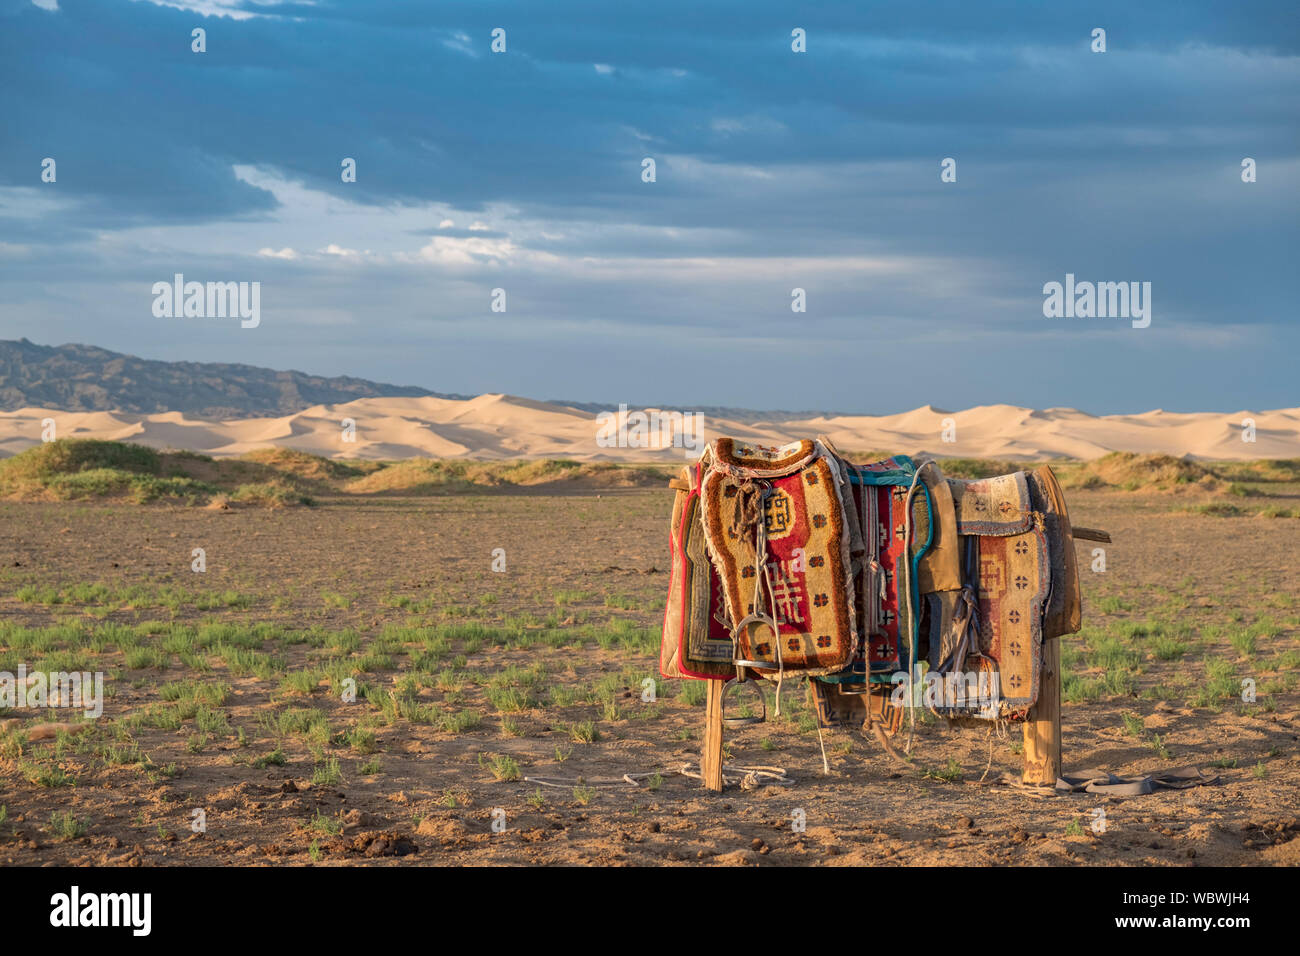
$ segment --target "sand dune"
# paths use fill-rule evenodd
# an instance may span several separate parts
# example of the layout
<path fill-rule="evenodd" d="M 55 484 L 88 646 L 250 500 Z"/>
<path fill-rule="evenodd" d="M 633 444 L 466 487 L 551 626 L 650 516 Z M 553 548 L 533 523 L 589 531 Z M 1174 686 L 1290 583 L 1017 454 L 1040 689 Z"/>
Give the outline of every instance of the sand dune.
<path fill-rule="evenodd" d="M 412 457 L 475 458 L 560 457 L 581 460 L 666 460 L 694 458 L 693 450 L 632 440 L 619 447 L 597 441 L 599 426 L 595 416 L 575 409 L 502 394 L 487 394 L 465 401 L 434 398 L 366 398 L 342 404 L 315 406 L 290 416 L 213 421 L 192 418 L 178 412 L 143 415 L 114 412 L 82 413 L 33 408 L 0 413 L 0 457 L 11 455 L 40 442 L 45 418 L 54 420 L 57 437 L 113 439 L 229 457 L 274 444 L 335 458 L 387 459 Z M 928 405 L 895 415 L 821 417 L 778 423 L 747 423 L 705 418 L 702 439 L 730 435 L 770 443 L 825 434 L 843 451 L 880 451 L 1013 459 L 1094 458 L 1112 451 L 1153 452 L 1213 459 L 1300 458 L 1300 409 L 1227 413 L 1176 413 L 1157 410 L 1131 415 L 1095 416 L 1070 408 L 1033 409 L 992 404 L 951 413 Z M 1245 420 L 1254 421 L 1255 442 L 1242 441 Z M 356 422 L 352 440 L 345 440 L 344 421 Z"/>

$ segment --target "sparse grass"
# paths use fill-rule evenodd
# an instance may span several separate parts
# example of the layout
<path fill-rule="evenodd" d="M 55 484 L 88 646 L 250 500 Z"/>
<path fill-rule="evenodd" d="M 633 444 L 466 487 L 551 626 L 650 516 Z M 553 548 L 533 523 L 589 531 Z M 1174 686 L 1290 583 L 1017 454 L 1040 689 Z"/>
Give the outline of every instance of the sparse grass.
<path fill-rule="evenodd" d="M 278 747 L 270 752 L 254 759 L 251 765 L 256 769 L 264 769 L 269 766 L 282 766 L 287 763 L 287 759 L 282 749 Z"/>
<path fill-rule="evenodd" d="M 1257 652 L 1257 639 L 1254 633 L 1250 631 L 1245 631 L 1234 634 L 1230 639 L 1231 646 L 1243 657 L 1248 658 L 1253 658 Z"/>
<path fill-rule="evenodd" d="M 1224 701 L 1239 696 L 1241 687 L 1232 663 L 1222 660 L 1211 659 L 1204 662 L 1204 676 L 1192 695 L 1188 697 L 1188 705 L 1195 707 L 1212 708 L 1221 705 Z"/>
<path fill-rule="evenodd" d="M 84 439 L 61 439 L 36 446 L 0 462 L 0 496 L 30 500 L 75 500 L 105 498 L 145 504 L 161 500 L 194 505 L 216 500 L 272 506 L 311 503 L 292 476 L 263 465 L 261 472 L 267 480 L 248 483 L 238 480 L 248 471 L 194 453 L 158 452 L 141 445 L 122 442 Z"/>
<path fill-rule="evenodd" d="M 1150 646 L 1155 657 L 1162 661 L 1171 661 L 1180 659 L 1188 652 L 1189 644 L 1175 638 L 1161 635 L 1152 638 Z"/>
<path fill-rule="evenodd" d="M 318 786 L 336 786 L 342 782 L 343 776 L 337 758 L 330 757 L 316 765 L 310 778 L 313 785 Z"/>
<path fill-rule="evenodd" d="M 510 782 L 519 780 L 521 776 L 520 768 L 515 760 L 507 755 L 490 755 L 480 754 L 479 759 L 480 766 L 486 767 L 497 782 Z"/>
<path fill-rule="evenodd" d="M 341 821 L 336 818 L 324 816 L 318 809 L 315 815 L 308 825 L 314 831 L 331 836 L 340 834 L 343 829 L 343 825 Z"/>
<path fill-rule="evenodd" d="M 937 769 L 927 769 L 922 772 L 923 779 L 930 779 L 948 782 L 958 782 L 962 777 L 962 768 L 956 759 L 950 757 L 945 767 Z"/>
<path fill-rule="evenodd" d="M 88 831 L 88 820 L 78 818 L 70 811 L 56 812 L 51 815 L 50 830 L 51 835 L 54 839 L 63 840 L 76 839 L 85 835 Z"/>
<path fill-rule="evenodd" d="M 703 706 L 707 697 L 707 683 L 702 680 L 691 680 L 683 682 L 679 697 L 683 702 L 691 706 Z"/>

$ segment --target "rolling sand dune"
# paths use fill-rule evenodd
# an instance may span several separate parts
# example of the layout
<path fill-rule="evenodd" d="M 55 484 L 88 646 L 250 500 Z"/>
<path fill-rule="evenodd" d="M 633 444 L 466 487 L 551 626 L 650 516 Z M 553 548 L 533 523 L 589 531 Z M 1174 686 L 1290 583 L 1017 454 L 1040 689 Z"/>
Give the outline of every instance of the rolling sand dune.
<path fill-rule="evenodd" d="M 594 415 L 567 407 L 499 394 L 488 394 L 464 401 L 428 397 L 366 398 L 342 404 L 316 406 L 289 416 L 208 421 L 175 412 L 145 415 L 116 412 L 70 412 L 33 408 L 0 413 L 0 457 L 12 455 L 41 441 L 43 419 L 54 419 L 57 437 L 113 439 L 229 457 L 274 444 L 335 458 L 386 459 L 416 457 L 496 459 L 526 457 L 559 457 L 580 460 L 667 460 L 693 458 L 696 452 L 678 447 L 603 447 L 596 442 L 600 427 Z M 896 415 L 819 417 L 778 423 L 744 423 L 706 417 L 702 440 L 725 434 L 773 444 L 792 438 L 828 435 L 842 451 L 928 453 L 933 455 L 1013 459 L 1094 458 L 1115 450 L 1213 459 L 1300 458 L 1300 408 L 1226 414 L 1154 412 L 1098 417 L 1065 407 L 1040 410 L 993 404 L 954 413 L 926 406 Z M 355 421 L 355 441 L 344 441 L 343 421 Z M 1245 420 L 1254 421 L 1255 442 L 1243 441 Z M 955 427 L 955 442 L 943 440 L 947 424 Z"/>

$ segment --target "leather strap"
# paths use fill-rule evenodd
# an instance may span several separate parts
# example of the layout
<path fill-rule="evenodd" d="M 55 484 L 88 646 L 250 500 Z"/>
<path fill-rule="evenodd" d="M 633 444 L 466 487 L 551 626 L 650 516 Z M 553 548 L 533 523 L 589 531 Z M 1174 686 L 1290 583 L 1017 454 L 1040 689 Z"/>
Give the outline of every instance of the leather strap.
<path fill-rule="evenodd" d="M 1194 765 L 1136 777 L 1121 777 L 1104 770 L 1092 769 L 1061 775 L 1056 781 L 1056 790 L 1067 792 L 1083 792 L 1113 796 L 1138 796 L 1152 793 L 1159 789 L 1186 789 L 1201 785 L 1213 785 L 1219 782 L 1219 776 L 1204 773 Z"/>

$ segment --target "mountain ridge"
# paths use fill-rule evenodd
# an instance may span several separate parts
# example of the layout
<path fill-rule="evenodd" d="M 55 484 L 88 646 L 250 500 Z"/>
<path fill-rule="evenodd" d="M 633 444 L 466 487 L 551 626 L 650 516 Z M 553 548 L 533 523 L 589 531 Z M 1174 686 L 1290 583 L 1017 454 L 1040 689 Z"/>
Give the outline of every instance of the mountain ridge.
<path fill-rule="evenodd" d="M 151 360 L 85 344 L 39 345 L 25 339 L 0 341 L 0 410 L 13 411 L 26 407 L 58 408 L 70 412 L 127 412 L 146 415 L 174 411 L 216 419 L 223 418 L 288 415 L 322 404 L 343 403 L 361 398 L 428 397 L 463 400 L 469 396 L 439 393 L 420 387 L 391 385 L 348 376 L 323 376 L 292 370 L 278 370 L 243 364 Z"/>

